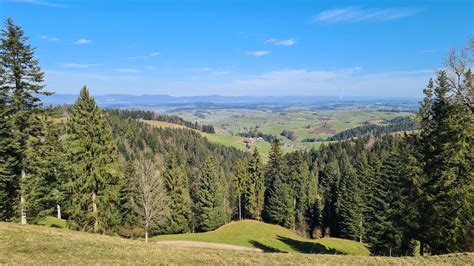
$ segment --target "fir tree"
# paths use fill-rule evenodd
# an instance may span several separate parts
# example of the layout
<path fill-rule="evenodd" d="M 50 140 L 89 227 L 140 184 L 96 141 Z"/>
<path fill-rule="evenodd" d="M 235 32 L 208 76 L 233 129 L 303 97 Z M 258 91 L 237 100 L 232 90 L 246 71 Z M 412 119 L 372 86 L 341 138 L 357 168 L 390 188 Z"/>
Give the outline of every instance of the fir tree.
<path fill-rule="evenodd" d="M 56 209 L 58 212 L 58 216 L 61 217 L 60 206 L 63 205 L 64 197 L 61 186 L 63 181 L 64 170 L 65 164 L 62 143 L 60 142 L 61 130 L 62 125 L 54 124 L 47 125 L 46 117 L 42 121 L 44 134 L 35 137 L 30 136 L 27 146 L 25 167 L 26 173 L 25 178 L 21 180 L 22 195 L 24 195 L 25 201 L 24 207 L 31 220 L 35 222 L 48 215 L 54 215 Z"/>
<path fill-rule="evenodd" d="M 190 202 L 188 180 L 183 166 L 178 163 L 174 155 L 169 161 L 163 174 L 164 184 L 169 199 L 171 214 L 164 226 L 164 232 L 173 234 L 189 232 Z"/>
<path fill-rule="evenodd" d="M 473 229 L 472 225 L 474 221 L 472 217 L 473 209 L 473 189 L 472 185 L 474 178 L 473 133 L 474 129 L 471 109 L 461 100 L 464 96 L 456 93 L 457 89 L 450 83 L 445 71 L 440 71 L 432 96 L 430 90 L 426 91 L 425 101 L 420 109 L 421 132 L 418 144 L 426 180 L 422 187 L 423 193 L 422 200 L 420 204 L 421 222 L 430 221 L 430 226 L 422 226 L 423 235 L 422 240 L 426 241 L 432 253 L 437 254 L 467 250 L 471 249 L 467 243 L 469 232 Z M 466 87 L 473 86 L 468 81 Z"/>
<path fill-rule="evenodd" d="M 40 126 L 37 122 L 37 117 L 42 110 L 39 95 L 51 95 L 45 91 L 43 83 L 44 75 L 39 66 L 39 62 L 34 56 L 34 49 L 31 45 L 27 44 L 28 39 L 21 28 L 15 24 L 10 17 L 5 22 L 5 27 L 2 31 L 0 43 L 0 51 L 1 79 L 0 88 L 2 97 L 8 96 L 4 104 L 8 105 L 8 116 L 5 118 L 11 121 L 14 139 L 11 143 L 10 150 L 10 156 L 15 157 L 16 162 L 12 164 L 10 158 L 6 158 L 10 163 L 6 166 L 8 170 L 3 175 L 5 189 L 9 199 L 5 203 L 6 205 L 3 211 L 6 219 L 12 219 L 12 211 L 15 205 L 21 209 L 21 222 L 26 224 L 26 213 L 23 205 L 26 205 L 25 198 L 26 195 L 17 196 L 21 190 L 19 186 L 20 180 L 26 178 L 26 157 L 27 143 L 30 136 L 34 137 L 39 135 Z M 19 204 L 18 198 L 22 199 Z M 10 125 L 10 121 L 6 124 Z"/>
<path fill-rule="evenodd" d="M 357 176 L 355 171 L 350 163 L 348 155 L 344 152 L 340 162 L 341 162 L 341 178 L 337 193 L 337 200 L 335 205 L 337 218 L 337 229 L 335 235 L 344 238 L 362 241 L 363 229 L 363 224 L 362 203 L 360 187 Z"/>
<path fill-rule="evenodd" d="M 213 230 L 224 224 L 226 221 L 226 215 L 223 191 L 219 184 L 221 178 L 214 158 L 210 156 L 206 161 L 196 181 L 196 186 L 194 200 L 194 208 L 195 229 L 200 232 L 204 232 Z"/>
<path fill-rule="evenodd" d="M 85 86 L 81 91 L 79 97 L 71 109 L 68 119 L 65 143 L 65 150 L 67 157 L 67 170 L 69 175 L 66 186 L 70 200 L 68 208 L 69 220 L 73 226 L 85 231 L 102 232 L 107 232 L 114 229 L 119 223 L 121 218 L 118 209 L 119 196 L 122 173 L 119 168 L 117 147 L 109 125 L 106 119 L 101 113 L 93 98 L 89 94 L 88 90 Z"/>
<path fill-rule="evenodd" d="M 246 201 L 246 197 L 245 191 L 254 191 L 254 185 L 248 181 L 248 174 L 246 164 L 243 160 L 238 160 L 236 164 L 235 176 L 233 182 L 234 193 L 235 193 L 237 197 L 238 217 L 239 220 L 242 220 L 242 216 L 247 217 L 246 212 L 242 213 L 242 203 Z M 255 193 L 247 193 L 249 197 L 254 197 Z M 249 198 L 250 205 L 254 200 Z M 245 203 L 244 206 L 245 208 Z"/>
<path fill-rule="evenodd" d="M 307 230 L 307 227 L 305 217 L 307 213 L 310 206 L 309 202 L 310 194 L 309 196 L 310 180 L 310 173 L 308 165 L 304 157 L 304 154 L 300 151 L 296 151 L 291 153 L 288 157 L 288 173 L 289 183 L 292 190 L 292 195 L 294 200 L 295 212 L 295 221 L 296 225 L 299 230 L 303 231 Z"/>
<path fill-rule="evenodd" d="M 15 170 L 18 169 L 18 161 L 16 160 L 14 147 L 16 146 L 15 139 L 13 133 L 13 121 L 10 117 L 11 110 L 9 105 L 7 103 L 7 91 L 2 85 L 0 88 L 0 205 L 0 220 L 7 221 L 14 217 L 14 205 L 16 198 L 18 187 L 17 176 Z M 0 75 L 3 80 L 3 67 L 0 63 Z"/>
<path fill-rule="evenodd" d="M 264 205 L 265 186 L 264 177 L 264 173 L 262 161 L 259 153 L 256 147 L 252 155 L 249 159 L 247 165 L 247 170 L 249 177 L 249 181 L 246 188 L 245 195 L 245 203 L 244 207 L 247 218 L 261 220 L 261 217 Z"/>
<path fill-rule="evenodd" d="M 286 179 L 287 167 L 285 160 L 282 153 L 279 140 L 278 139 L 274 141 L 270 155 L 270 159 L 266 169 L 265 178 L 267 184 L 267 189 L 265 192 L 265 203 L 263 211 L 263 219 L 267 222 L 281 225 L 288 228 L 292 228 L 294 225 L 294 204 L 293 195 L 291 188 Z"/>
<path fill-rule="evenodd" d="M 338 186 L 340 177 L 340 172 L 338 164 L 335 158 L 331 158 L 329 162 L 325 165 L 322 176 L 322 193 L 324 202 L 323 203 L 323 209 L 322 220 L 324 229 L 323 230 L 323 236 L 331 236 L 333 230 L 336 229 L 336 207 Z"/>

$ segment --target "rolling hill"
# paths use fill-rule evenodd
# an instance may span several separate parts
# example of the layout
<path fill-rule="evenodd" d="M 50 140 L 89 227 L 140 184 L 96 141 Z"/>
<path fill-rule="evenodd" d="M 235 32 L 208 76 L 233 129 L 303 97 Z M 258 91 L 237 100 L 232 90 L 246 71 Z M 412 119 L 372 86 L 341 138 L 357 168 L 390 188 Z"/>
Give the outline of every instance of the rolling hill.
<path fill-rule="evenodd" d="M 303 254 L 291 253 L 269 253 L 236 251 L 198 247 L 184 247 L 176 245 L 162 243 L 158 241 L 146 244 L 142 241 L 124 239 L 117 237 L 107 236 L 32 225 L 23 226 L 18 224 L 0 222 L 0 264 L 21 265 L 53 265 L 98 264 L 102 265 L 133 264 L 238 264 L 313 264 L 346 265 L 350 264 L 369 265 L 392 264 L 400 265 L 405 264 L 420 264 L 425 265 L 446 264 L 469 265 L 474 259 L 474 253 L 453 254 L 441 256 L 421 257 L 405 257 L 401 258 L 387 257 L 352 256 Z"/>
<path fill-rule="evenodd" d="M 301 253 L 334 254 L 363 255 L 369 255 L 368 249 L 361 243 L 344 239 L 330 238 L 326 238 L 315 240 L 310 240 L 300 237 L 292 231 L 277 225 L 268 224 L 252 220 L 243 220 L 245 221 L 232 222 L 221 227 L 214 231 L 203 233 L 168 235 L 158 236 L 152 239 L 157 241 L 164 240 L 176 240 L 195 241 L 228 244 L 252 248 L 258 248 L 268 252 Z"/>

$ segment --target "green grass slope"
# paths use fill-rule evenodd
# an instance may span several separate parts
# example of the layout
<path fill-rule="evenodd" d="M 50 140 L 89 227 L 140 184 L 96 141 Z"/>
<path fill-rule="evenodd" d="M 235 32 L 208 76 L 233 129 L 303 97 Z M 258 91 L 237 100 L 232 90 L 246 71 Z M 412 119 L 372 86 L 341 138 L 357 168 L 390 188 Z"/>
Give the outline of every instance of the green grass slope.
<path fill-rule="evenodd" d="M 154 237 L 153 240 L 181 240 L 228 244 L 261 249 L 268 252 L 312 253 L 317 254 L 339 254 L 362 255 L 369 255 L 369 251 L 364 244 L 357 242 L 343 239 L 333 238 L 326 238 L 315 240 L 310 240 L 299 236 L 293 232 L 280 226 L 265 223 L 252 220 L 244 220 L 246 221 L 232 222 L 221 227 L 214 231 L 203 233 L 169 235 L 165 235 Z"/>
<path fill-rule="evenodd" d="M 318 255 L 309 254 L 281 253 L 238 252 L 227 250 L 182 247 L 162 244 L 158 242 L 146 243 L 140 241 L 123 239 L 118 237 L 105 236 L 41 226 L 12 224 L 0 222 L 0 265 L 75 265 L 79 264 L 84 265 L 151 264 L 155 265 L 170 264 L 189 265 L 216 264 L 225 265 L 234 264 L 271 265 L 292 264 L 313 265 L 317 264 L 334 265 L 377 265 L 384 264 L 399 265 L 408 264 L 433 265 L 440 264 L 472 265 L 474 258 L 474 253 L 455 254 L 422 258 L 418 257 L 397 258 L 360 256 Z"/>

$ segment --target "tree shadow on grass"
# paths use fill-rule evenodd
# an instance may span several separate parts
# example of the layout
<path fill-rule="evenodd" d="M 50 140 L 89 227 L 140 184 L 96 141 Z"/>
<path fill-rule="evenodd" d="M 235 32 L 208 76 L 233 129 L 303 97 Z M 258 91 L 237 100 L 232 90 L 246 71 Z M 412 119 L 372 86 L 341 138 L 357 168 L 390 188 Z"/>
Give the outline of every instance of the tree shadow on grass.
<path fill-rule="evenodd" d="M 283 251 L 269 246 L 254 240 L 250 240 L 249 242 L 256 248 L 263 250 L 263 252 L 268 253 L 288 253 L 285 251 Z"/>
<path fill-rule="evenodd" d="M 279 240 L 293 248 L 295 250 L 301 253 L 314 254 L 343 254 L 335 249 L 329 248 L 319 243 L 304 241 L 297 240 L 281 236 L 278 236 L 278 240 Z"/>

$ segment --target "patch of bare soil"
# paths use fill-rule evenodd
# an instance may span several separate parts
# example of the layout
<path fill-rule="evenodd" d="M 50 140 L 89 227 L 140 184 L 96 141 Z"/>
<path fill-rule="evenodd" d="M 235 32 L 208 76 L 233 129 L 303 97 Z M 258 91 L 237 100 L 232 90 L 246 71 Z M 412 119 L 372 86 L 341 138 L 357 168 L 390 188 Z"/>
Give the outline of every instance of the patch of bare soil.
<path fill-rule="evenodd" d="M 333 129 L 332 125 L 327 123 L 324 123 L 323 126 L 316 128 L 311 130 L 311 133 L 316 134 L 324 134 L 333 135 L 337 133 L 335 129 Z"/>

